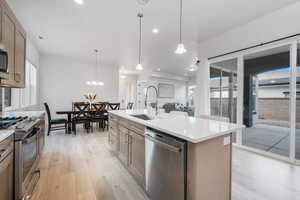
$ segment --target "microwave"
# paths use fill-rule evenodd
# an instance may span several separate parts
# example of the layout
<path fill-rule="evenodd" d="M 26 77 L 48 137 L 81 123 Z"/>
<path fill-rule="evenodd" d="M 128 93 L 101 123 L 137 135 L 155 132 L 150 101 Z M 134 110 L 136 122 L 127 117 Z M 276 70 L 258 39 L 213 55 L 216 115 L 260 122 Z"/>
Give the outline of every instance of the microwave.
<path fill-rule="evenodd" d="M 8 79 L 8 53 L 5 51 L 1 49 L 0 50 L 0 79 Z"/>

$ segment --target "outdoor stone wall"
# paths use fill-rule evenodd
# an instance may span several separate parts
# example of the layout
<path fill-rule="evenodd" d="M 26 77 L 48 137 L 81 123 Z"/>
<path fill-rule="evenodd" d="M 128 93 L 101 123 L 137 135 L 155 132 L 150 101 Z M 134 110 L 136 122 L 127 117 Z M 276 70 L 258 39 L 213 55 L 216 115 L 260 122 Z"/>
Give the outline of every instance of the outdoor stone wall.
<path fill-rule="evenodd" d="M 258 101 L 257 109 L 258 119 L 261 120 L 265 121 L 269 121 L 269 123 L 272 121 L 289 121 L 289 99 L 285 98 L 259 98 Z M 211 115 L 218 115 L 219 113 L 219 99 L 217 98 L 211 98 Z M 227 110 L 228 103 L 228 99 L 224 98 L 223 101 L 223 114 L 224 116 L 228 116 L 228 108 Z M 297 118 L 297 123 L 300 123 L 300 98 L 298 98 L 296 103 L 297 107 L 296 106 L 297 115 L 296 120 Z"/>
<path fill-rule="evenodd" d="M 258 100 L 258 108 L 257 112 L 258 116 L 258 119 L 268 120 L 285 121 L 289 121 L 289 99 L 287 98 L 261 98 L 259 99 Z M 300 122 L 300 99 L 297 99 L 297 105 L 296 109 L 297 113 L 297 122 Z"/>

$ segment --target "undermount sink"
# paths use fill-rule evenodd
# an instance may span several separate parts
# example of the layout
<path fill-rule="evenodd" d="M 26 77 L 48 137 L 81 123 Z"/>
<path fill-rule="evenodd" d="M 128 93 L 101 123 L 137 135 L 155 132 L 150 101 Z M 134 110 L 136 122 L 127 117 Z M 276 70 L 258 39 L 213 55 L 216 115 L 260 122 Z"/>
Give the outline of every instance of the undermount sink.
<path fill-rule="evenodd" d="M 131 115 L 131 116 L 144 120 L 150 120 L 152 119 L 148 116 L 144 114 L 139 114 L 135 115 Z"/>

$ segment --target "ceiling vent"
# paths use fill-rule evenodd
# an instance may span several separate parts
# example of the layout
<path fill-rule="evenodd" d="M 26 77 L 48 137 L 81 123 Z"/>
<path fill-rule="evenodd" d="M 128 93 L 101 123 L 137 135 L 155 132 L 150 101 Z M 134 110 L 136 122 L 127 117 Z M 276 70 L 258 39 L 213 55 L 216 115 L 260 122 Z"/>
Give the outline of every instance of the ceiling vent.
<path fill-rule="evenodd" d="M 149 4 L 147 3 L 151 0 L 137 0 L 138 4 L 143 5 Z"/>

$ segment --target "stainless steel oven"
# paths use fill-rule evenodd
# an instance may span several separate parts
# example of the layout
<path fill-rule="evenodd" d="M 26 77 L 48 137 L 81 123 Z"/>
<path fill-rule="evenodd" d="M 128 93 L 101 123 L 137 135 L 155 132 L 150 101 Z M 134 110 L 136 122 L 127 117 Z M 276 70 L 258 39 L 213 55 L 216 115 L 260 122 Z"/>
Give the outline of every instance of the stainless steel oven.
<path fill-rule="evenodd" d="M 13 200 L 13 136 L 10 136 L 10 137 L 6 139 L 2 142 L 0 144 L 0 200 Z"/>
<path fill-rule="evenodd" d="M 39 135 L 41 134 L 41 130 L 38 123 L 33 126 L 26 132 L 22 134 L 16 130 L 16 135 L 24 135 L 15 141 L 15 200 L 30 199 L 31 195 L 40 175 L 40 171 L 37 168 L 37 163 L 39 156 Z"/>

